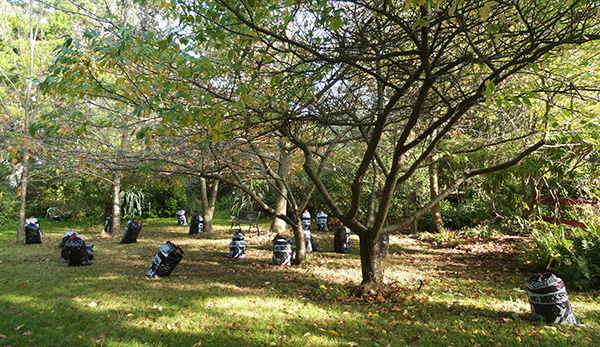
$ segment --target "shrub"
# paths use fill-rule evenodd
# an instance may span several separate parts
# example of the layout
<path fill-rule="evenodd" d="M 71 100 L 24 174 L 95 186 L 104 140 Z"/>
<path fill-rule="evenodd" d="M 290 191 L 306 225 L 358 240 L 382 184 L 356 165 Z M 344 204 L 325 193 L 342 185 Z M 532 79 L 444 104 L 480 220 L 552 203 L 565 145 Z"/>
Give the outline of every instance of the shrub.
<path fill-rule="evenodd" d="M 561 277 L 566 283 L 570 283 L 580 289 L 598 288 L 600 281 L 600 267 L 596 264 L 600 264 L 600 228 L 592 226 L 585 229 L 577 228 L 572 231 L 563 226 L 540 222 L 532 234 L 535 248 L 529 250 L 530 254 L 529 259 L 532 263 L 534 272 L 549 270 Z"/>

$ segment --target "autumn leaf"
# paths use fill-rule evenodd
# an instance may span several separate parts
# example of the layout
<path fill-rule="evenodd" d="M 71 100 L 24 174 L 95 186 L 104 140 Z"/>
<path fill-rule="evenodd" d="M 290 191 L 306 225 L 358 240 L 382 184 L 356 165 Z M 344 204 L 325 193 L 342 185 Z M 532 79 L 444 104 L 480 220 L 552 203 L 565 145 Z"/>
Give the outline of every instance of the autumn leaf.
<path fill-rule="evenodd" d="M 21 335 L 28 336 L 32 335 L 32 332 L 31 331 L 27 331 L 25 332 Z"/>
<path fill-rule="evenodd" d="M 7 336 L 3 334 L 0 334 L 0 339 L 6 338 Z"/>

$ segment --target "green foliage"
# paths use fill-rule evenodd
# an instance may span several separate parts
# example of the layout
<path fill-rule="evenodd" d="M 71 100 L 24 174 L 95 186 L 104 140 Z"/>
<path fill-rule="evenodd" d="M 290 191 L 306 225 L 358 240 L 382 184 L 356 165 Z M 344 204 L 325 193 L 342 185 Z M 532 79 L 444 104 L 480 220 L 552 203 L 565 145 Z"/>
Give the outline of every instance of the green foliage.
<path fill-rule="evenodd" d="M 120 193 L 120 197 L 121 205 L 123 212 L 123 216 L 128 217 L 142 216 L 143 211 L 143 207 L 145 196 L 144 192 L 138 188 L 135 185 Z"/>
<path fill-rule="evenodd" d="M 187 186 L 185 181 L 182 177 L 164 176 L 156 176 L 154 177 L 139 177 L 135 179 L 135 183 L 145 193 L 144 206 L 144 214 L 153 217 L 173 217 L 178 210 L 182 208 L 186 209 L 190 212 L 192 212 L 188 206 L 188 198 L 186 192 Z"/>
<path fill-rule="evenodd" d="M 13 221 L 16 220 L 18 213 L 19 200 L 14 191 L 11 189 L 0 187 L 0 226 L 4 226 Z"/>
<path fill-rule="evenodd" d="M 585 229 L 577 228 L 571 231 L 561 225 L 556 225 L 540 222 L 537 229 L 532 234 L 536 246 L 528 250 L 530 254 L 529 258 L 536 272 L 549 270 L 562 277 L 565 282 L 571 283 L 580 289 L 596 288 L 600 286 L 600 228 L 592 226 Z"/>

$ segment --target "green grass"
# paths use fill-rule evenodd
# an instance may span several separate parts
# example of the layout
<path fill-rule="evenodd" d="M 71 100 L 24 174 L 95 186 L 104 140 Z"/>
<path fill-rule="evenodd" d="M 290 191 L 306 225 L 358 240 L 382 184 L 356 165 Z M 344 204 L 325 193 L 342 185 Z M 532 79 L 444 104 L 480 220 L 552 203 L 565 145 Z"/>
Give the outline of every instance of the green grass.
<path fill-rule="evenodd" d="M 217 226 L 214 233 L 189 237 L 187 227 L 177 227 L 175 220 L 142 220 L 143 227 L 137 244 L 118 245 L 122 233 L 110 239 L 99 239 L 102 224 L 82 226 L 72 222 L 52 223 L 42 221 L 43 245 L 15 245 L 15 226 L 0 232 L 0 346 L 477 346 L 544 346 L 593 345 L 599 340 L 600 296 L 598 292 L 576 292 L 568 287 L 570 300 L 577 316 L 586 326 L 557 326 L 528 321 L 530 311 L 524 284 L 528 275 L 517 260 L 516 245 L 487 240 L 468 242 L 456 248 L 441 248 L 419 240 L 402 236 L 391 236 L 390 256 L 384 260 L 387 292 L 362 298 L 353 294 L 360 279 L 358 240 L 353 234 L 351 254 L 333 254 L 333 233 L 313 232 L 319 248 L 303 266 L 285 267 L 268 266 L 272 256 L 271 235 L 246 234 L 248 259 L 234 260 L 225 257 L 232 234 L 225 225 Z M 64 232 L 76 230 L 95 250 L 94 266 L 70 267 L 60 262 L 58 244 Z M 145 275 L 158 248 L 168 239 L 184 249 L 185 257 L 170 276 L 157 280 L 147 280 Z M 424 282 L 423 289 L 417 291 L 420 279 Z"/>

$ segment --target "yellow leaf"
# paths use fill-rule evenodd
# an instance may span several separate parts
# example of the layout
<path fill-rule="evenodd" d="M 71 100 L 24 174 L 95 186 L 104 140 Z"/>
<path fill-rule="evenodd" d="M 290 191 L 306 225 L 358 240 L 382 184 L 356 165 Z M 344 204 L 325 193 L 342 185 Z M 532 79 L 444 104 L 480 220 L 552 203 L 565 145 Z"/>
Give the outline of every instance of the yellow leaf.
<path fill-rule="evenodd" d="M 132 313 L 128 313 L 127 316 L 127 317 L 131 317 L 134 315 Z"/>
<path fill-rule="evenodd" d="M 338 332 L 334 331 L 335 330 L 330 330 L 329 333 L 333 335 L 337 335 L 335 336 L 339 335 Z"/>

